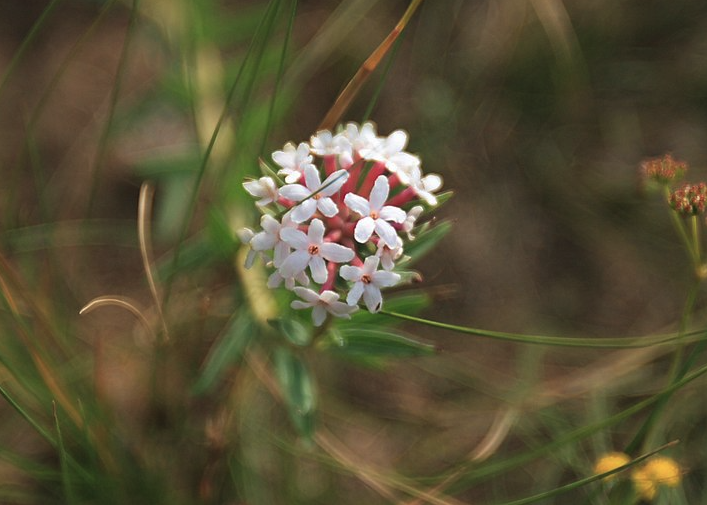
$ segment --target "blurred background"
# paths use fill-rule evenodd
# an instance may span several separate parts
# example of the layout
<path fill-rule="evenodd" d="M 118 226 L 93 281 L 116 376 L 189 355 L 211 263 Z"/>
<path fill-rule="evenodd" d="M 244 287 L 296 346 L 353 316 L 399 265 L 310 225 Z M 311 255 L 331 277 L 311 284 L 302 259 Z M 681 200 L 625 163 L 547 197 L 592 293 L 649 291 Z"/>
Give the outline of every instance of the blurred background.
<path fill-rule="evenodd" d="M 254 225 L 257 216 L 241 188 L 242 177 L 258 175 L 258 160 L 289 142 L 308 141 L 348 80 L 396 24 L 409 2 L 388 0 L 298 1 L 292 18 L 292 3 L 281 2 L 265 44 L 252 43 L 268 14 L 268 2 L 252 0 L 27 1 L 0 0 L 0 245 L 43 310 L 61 327 L 76 333 L 86 355 L 74 364 L 81 375 L 102 352 L 97 389 L 111 407 L 126 434 L 173 419 L 184 408 L 218 414 L 221 399 L 185 400 L 184 395 L 222 325 L 241 301 L 231 246 L 198 248 L 205 229 Z M 425 281 L 414 288 L 431 295 L 424 317 L 472 327 L 519 333 L 593 337 L 646 335 L 676 330 L 691 279 L 691 268 L 660 196 L 645 192 L 637 172 L 641 160 L 669 152 L 690 165 L 687 181 L 704 179 L 707 141 L 707 4 L 693 1 L 429 0 L 421 4 L 391 56 L 378 67 L 342 120 L 362 121 L 368 110 L 382 135 L 401 128 L 410 134 L 408 150 L 421 156 L 425 172 L 441 174 L 454 197 L 432 214 L 453 223 L 452 233 L 417 266 Z M 321 424 L 357 461 L 409 475 L 439 477 L 469 456 L 505 415 L 513 427 L 491 451 L 503 455 L 553 439 L 554 434 L 596 420 L 662 386 L 667 366 L 658 350 L 618 351 L 554 350 L 516 345 L 407 325 L 405 331 L 442 347 L 439 356 L 395 363 L 384 370 L 363 368 L 326 358 L 314 363 L 320 390 Z M 316 457 L 286 471 L 272 461 L 272 453 L 298 454 L 285 417 L 257 388 L 242 404 L 254 407 L 237 437 L 245 491 L 234 503 L 390 503 L 354 472 L 322 471 Z M 146 179 L 156 185 L 153 237 L 160 275 L 172 285 L 168 316 L 183 345 L 171 364 L 161 412 L 148 405 L 149 362 L 134 318 L 113 307 L 79 318 L 78 310 L 93 298 L 112 292 L 151 306 L 137 242 L 136 223 L 139 188 Z M 544 490 L 588 471 L 598 449 L 624 445 L 632 435 L 630 425 L 506 476 L 458 490 L 458 499 L 494 503 Z M 697 390 L 687 389 L 676 401 L 661 444 L 677 437 L 691 442 L 677 451 L 687 472 L 684 488 L 691 504 L 703 499 L 705 409 Z M 228 117 L 205 172 L 199 172 L 200 160 L 233 81 L 238 82 Z M 15 412 L 2 412 L 2 424 L 15 430 L 5 443 L 31 455 L 44 450 L 19 429 Z M 188 465 L 171 474 L 185 488 L 199 487 Z M 169 270 L 175 244 L 191 243 L 178 271 Z M 257 442 L 247 438 L 269 428 L 276 434 Z M 293 26 L 282 68 L 281 55 L 290 20 Z M 704 303 L 697 301 L 696 321 L 702 320 Z M 197 458 L 192 464 L 199 469 L 211 463 Z M 8 479 L 23 480 L 8 467 Z"/>

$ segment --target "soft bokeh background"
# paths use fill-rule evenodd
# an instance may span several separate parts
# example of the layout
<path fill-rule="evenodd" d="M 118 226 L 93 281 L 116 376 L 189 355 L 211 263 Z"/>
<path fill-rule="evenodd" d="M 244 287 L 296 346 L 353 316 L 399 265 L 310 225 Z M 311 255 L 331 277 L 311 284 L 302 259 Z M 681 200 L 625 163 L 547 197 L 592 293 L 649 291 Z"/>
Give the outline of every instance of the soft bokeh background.
<path fill-rule="evenodd" d="M 689 181 L 701 180 L 707 155 L 707 4 L 694 1 L 426 0 L 407 28 L 370 116 L 383 135 L 401 127 L 410 133 L 409 150 L 422 156 L 424 170 L 441 174 L 455 197 L 434 214 L 455 224 L 451 233 L 418 267 L 434 303 L 423 314 L 432 319 L 485 329 L 570 336 L 632 336 L 675 330 L 692 273 L 659 197 L 644 193 L 637 174 L 640 160 L 668 152 L 690 164 Z M 110 292 L 151 305 L 134 233 L 138 194 L 143 179 L 156 180 L 154 239 L 157 255 L 168 255 L 179 238 L 180 217 L 186 212 L 198 159 L 197 146 L 206 144 L 224 96 L 265 8 L 264 1 L 142 1 L 134 25 L 127 0 L 105 9 L 104 1 L 68 0 L 57 3 L 0 92 L 0 221 L 3 227 L 2 246 L 59 324 L 76 325 L 87 348 L 100 340 L 105 357 L 100 387 L 127 427 L 152 419 L 145 396 L 149 360 L 136 342 L 134 321 L 115 308 L 76 321 L 76 313 L 90 299 Z M 559 430 L 580 426 L 661 385 L 666 368 L 657 351 L 555 351 L 487 341 L 408 325 L 409 333 L 441 345 L 439 357 L 406 361 L 385 371 L 344 365 L 326 358 L 314 365 L 320 380 L 322 421 L 357 459 L 405 473 L 435 475 L 472 452 L 492 424 L 509 409 L 533 414 L 516 423 L 501 451 L 541 443 Z M 281 19 L 266 57 L 267 76 L 233 112 L 233 119 L 202 185 L 188 237 L 207 227 L 212 205 L 227 214 L 233 226 L 251 224 L 256 217 L 239 207 L 242 175 L 257 175 L 257 155 L 309 138 L 345 84 L 403 14 L 408 2 L 363 0 L 336 2 L 299 1 L 283 79 L 278 91 L 273 83 L 287 16 Z M 170 316 L 184 340 L 165 403 L 198 410 L 198 403 L 179 403 L 191 377 L 176 373 L 180 366 L 197 368 L 238 298 L 230 256 L 217 254 L 175 281 Z M 590 468 L 598 445 L 625 442 L 630 435 L 619 431 L 596 445 L 540 462 L 536 470 L 511 474 L 459 497 L 497 500 L 546 489 Z M 662 443 L 678 437 L 691 443 L 677 452 L 688 469 L 687 496 L 701 497 L 704 408 L 690 389 L 676 401 Z M 1 0 L 0 5 L 0 69 L 3 73 L 49 2 Z M 352 504 L 382 499 L 354 477 L 331 483 L 314 470 L 301 467 L 289 503 L 326 502 L 336 485 Z M 254 457 L 253 472 L 289 488 L 260 445 L 243 442 L 242 458 Z M 293 441 L 287 421 L 254 392 L 252 417 L 265 416 L 280 430 L 274 439 Z M 385 73 L 380 67 L 344 119 L 361 121 Z M 280 92 L 275 126 L 267 137 L 259 136 L 271 95 Z M 2 422 L 12 427 L 18 421 L 7 411 Z M 10 438 L 9 443 L 21 448 L 28 440 Z M 244 432 L 259 433 L 255 420 Z"/>

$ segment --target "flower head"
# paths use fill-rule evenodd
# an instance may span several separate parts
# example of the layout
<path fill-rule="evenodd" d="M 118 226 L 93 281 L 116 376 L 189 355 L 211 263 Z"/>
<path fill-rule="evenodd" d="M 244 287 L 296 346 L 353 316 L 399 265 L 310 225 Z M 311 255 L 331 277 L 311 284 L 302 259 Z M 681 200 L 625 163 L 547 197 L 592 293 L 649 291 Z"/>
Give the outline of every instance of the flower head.
<path fill-rule="evenodd" d="M 613 470 L 629 463 L 631 459 L 627 454 L 619 452 L 611 452 L 602 456 L 596 463 L 594 467 L 594 474 L 602 474 Z M 604 478 L 607 482 L 615 479 L 617 474 L 614 474 Z"/>
<path fill-rule="evenodd" d="M 695 215 L 703 213 L 707 205 L 707 184 L 702 182 L 697 184 L 686 184 L 672 193 L 669 198 L 669 204 L 675 211 L 683 215 Z"/>
<path fill-rule="evenodd" d="M 632 480 L 637 492 L 641 497 L 649 501 L 653 499 L 660 487 L 677 487 L 680 483 L 682 477 L 680 467 L 674 459 L 662 456 L 658 456 L 651 459 L 632 473 Z"/>
<path fill-rule="evenodd" d="M 419 157 L 405 151 L 409 135 L 398 129 L 387 136 L 378 136 L 375 123 L 367 122 L 361 125 L 350 123 L 336 132 L 322 130 L 311 136 L 308 142 L 286 143 L 283 148 L 272 153 L 272 159 L 280 167 L 278 174 L 285 176 L 285 184 L 266 176 L 243 183 L 245 190 L 257 199 L 256 204 L 263 212 L 260 230 L 242 230 L 240 242 L 250 247 L 246 262 L 250 267 L 258 255 L 265 259 L 265 267 L 270 269 L 267 285 L 273 289 L 283 286 L 300 297 L 290 305 L 296 309 L 312 308 L 313 324 L 322 325 L 328 313 L 338 317 L 349 317 L 361 299 L 371 313 L 379 311 L 383 301 L 382 290 L 400 282 L 401 276 L 396 269 L 407 241 L 414 240 L 414 228 L 424 212 L 420 203 L 437 204 L 434 193 L 442 184 L 440 176 L 423 174 Z M 318 286 L 308 289 L 312 280 Z M 347 303 L 338 300 L 345 294 Z"/>
<path fill-rule="evenodd" d="M 662 157 L 647 159 L 641 163 L 641 170 L 644 177 L 648 179 L 664 185 L 680 180 L 688 168 L 685 162 L 674 160 L 671 154 L 667 154 Z"/>

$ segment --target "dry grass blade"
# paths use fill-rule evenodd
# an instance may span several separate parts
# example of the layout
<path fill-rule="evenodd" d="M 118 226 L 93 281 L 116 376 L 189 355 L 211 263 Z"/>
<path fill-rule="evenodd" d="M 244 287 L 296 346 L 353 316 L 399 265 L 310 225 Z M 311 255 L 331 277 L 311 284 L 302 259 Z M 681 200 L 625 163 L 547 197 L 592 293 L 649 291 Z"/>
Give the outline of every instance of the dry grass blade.
<path fill-rule="evenodd" d="M 135 315 L 152 337 L 154 342 L 156 339 L 156 335 L 149 322 L 140 309 L 138 309 L 136 303 L 129 298 L 116 295 L 105 295 L 92 300 L 82 308 L 79 312 L 80 315 L 87 314 L 100 307 L 109 306 L 119 307 L 127 310 Z"/>
<path fill-rule="evenodd" d="M 154 193 L 154 189 L 150 183 L 146 182 L 141 185 L 138 209 L 138 236 L 143 266 L 148 283 L 162 327 L 164 339 L 169 341 L 169 335 L 166 322 L 159 297 L 152 267 L 152 251 L 150 239 L 150 228 L 152 204 Z"/>
<path fill-rule="evenodd" d="M 407 25 L 412 16 L 422 2 L 422 0 L 413 0 L 395 27 L 386 38 L 373 52 L 362 65 L 337 98 L 335 102 L 319 126 L 319 130 L 326 129 L 333 129 L 358 93 L 366 81 L 392 47 L 393 44 Z"/>

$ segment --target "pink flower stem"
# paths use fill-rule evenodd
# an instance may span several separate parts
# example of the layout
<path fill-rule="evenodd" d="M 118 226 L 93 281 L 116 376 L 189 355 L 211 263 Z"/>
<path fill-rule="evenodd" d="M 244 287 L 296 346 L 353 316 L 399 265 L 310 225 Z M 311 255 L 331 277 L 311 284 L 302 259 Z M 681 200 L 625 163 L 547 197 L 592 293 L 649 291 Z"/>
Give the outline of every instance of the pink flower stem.
<path fill-rule="evenodd" d="M 332 262 L 328 262 L 327 266 L 327 270 L 328 274 L 327 279 L 320 289 L 320 294 L 326 290 L 332 290 L 336 279 L 336 275 L 338 270 L 337 267 L 337 263 Z"/>
<path fill-rule="evenodd" d="M 337 166 L 336 155 L 331 154 L 324 156 L 324 164 L 325 172 L 327 176 L 331 174 L 337 170 Z"/>
<path fill-rule="evenodd" d="M 417 196 L 415 189 L 410 186 L 399 193 L 395 195 L 387 201 L 387 205 L 395 206 L 399 207 L 410 201 Z"/>
<path fill-rule="evenodd" d="M 375 162 L 373 166 L 370 169 L 359 189 L 358 194 L 364 198 L 368 198 L 371 190 L 374 184 L 376 179 L 385 172 L 385 164 L 382 162 Z"/>

